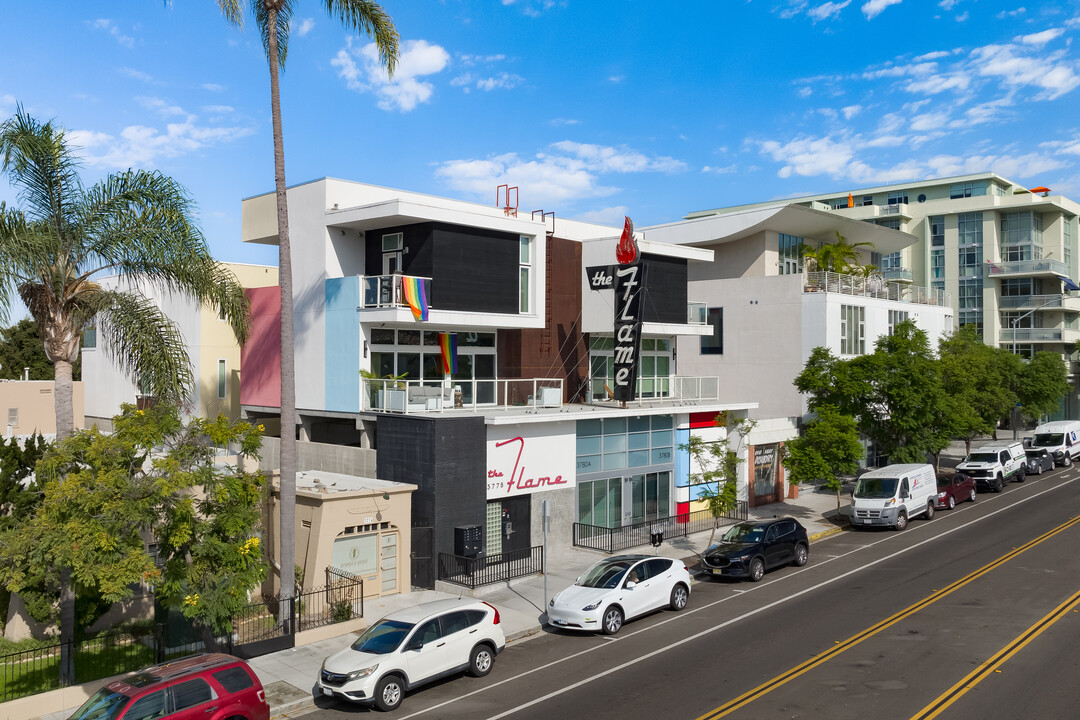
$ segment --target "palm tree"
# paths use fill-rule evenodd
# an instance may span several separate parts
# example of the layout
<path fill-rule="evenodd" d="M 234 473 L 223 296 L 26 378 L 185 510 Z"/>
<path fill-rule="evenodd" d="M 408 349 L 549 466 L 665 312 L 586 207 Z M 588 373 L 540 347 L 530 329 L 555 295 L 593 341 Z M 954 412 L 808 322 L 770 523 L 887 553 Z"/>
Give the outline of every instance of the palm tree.
<path fill-rule="evenodd" d="M 280 593 L 282 598 L 290 598 L 294 595 L 295 535 L 296 414 L 291 259 L 279 86 L 279 69 L 284 69 L 294 0 L 251 0 L 251 6 L 269 64 L 279 253 L 279 279 L 281 295 L 281 346 L 280 457 Z M 363 32 L 373 38 L 381 59 L 391 76 L 397 63 L 399 37 L 392 19 L 379 4 L 370 0 L 323 0 L 327 12 L 348 28 Z M 242 27 L 245 0 L 216 0 L 227 22 Z"/>
<path fill-rule="evenodd" d="M 83 329 L 96 324 L 104 348 L 126 372 L 162 401 L 187 403 L 195 380 L 181 331 L 160 309 L 136 290 L 103 288 L 94 278 L 106 275 L 121 275 L 136 283 L 146 282 L 160 290 L 183 294 L 223 311 L 239 341 L 246 340 L 249 310 L 246 294 L 230 273 L 215 263 L 192 217 L 193 204 L 180 184 L 160 173 L 134 170 L 114 174 L 85 189 L 78 174 L 78 162 L 62 128 L 30 118 L 19 105 L 14 116 L 0 124 L 0 172 L 8 175 L 24 208 L 12 210 L 0 202 L 0 313 L 6 315 L 15 294 L 20 298 L 38 326 L 48 360 L 54 365 L 56 433 L 59 440 L 73 433 L 72 364 L 79 354 Z M 74 593 L 69 569 L 61 569 L 61 677 L 73 679 L 69 644 L 74 632 Z"/>

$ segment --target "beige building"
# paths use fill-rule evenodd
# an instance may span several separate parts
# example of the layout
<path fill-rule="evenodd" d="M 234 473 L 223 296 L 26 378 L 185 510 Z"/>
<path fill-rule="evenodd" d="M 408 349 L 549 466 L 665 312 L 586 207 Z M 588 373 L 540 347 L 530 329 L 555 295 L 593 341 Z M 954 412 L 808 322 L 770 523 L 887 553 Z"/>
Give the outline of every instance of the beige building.
<path fill-rule="evenodd" d="M 37 433 L 50 437 L 56 433 L 54 381 L 25 381 L 3 380 L 0 384 L 0 410 L 6 411 L 0 418 L 4 421 L 3 432 L 4 437 L 28 436 Z M 84 387 L 82 381 L 75 381 L 73 388 L 74 428 L 79 429 L 84 427 Z"/>

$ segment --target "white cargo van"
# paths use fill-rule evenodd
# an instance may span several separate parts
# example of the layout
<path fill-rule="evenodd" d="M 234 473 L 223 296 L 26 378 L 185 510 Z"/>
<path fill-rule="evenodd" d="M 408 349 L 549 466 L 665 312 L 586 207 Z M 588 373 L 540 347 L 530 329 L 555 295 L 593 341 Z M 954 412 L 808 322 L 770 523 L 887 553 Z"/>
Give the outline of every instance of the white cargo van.
<path fill-rule="evenodd" d="M 1069 466 L 1074 460 L 1080 460 L 1080 421 L 1056 421 L 1039 425 L 1035 430 L 1029 446 L 1033 448 L 1044 448 L 1048 450 L 1057 466 Z"/>
<path fill-rule="evenodd" d="M 853 527 L 876 526 L 889 526 L 902 531 L 911 517 L 922 515 L 927 521 L 933 518 L 937 486 L 934 468 L 929 464 L 896 464 L 867 472 L 858 478 L 853 494 L 852 516 L 851 520 Z"/>

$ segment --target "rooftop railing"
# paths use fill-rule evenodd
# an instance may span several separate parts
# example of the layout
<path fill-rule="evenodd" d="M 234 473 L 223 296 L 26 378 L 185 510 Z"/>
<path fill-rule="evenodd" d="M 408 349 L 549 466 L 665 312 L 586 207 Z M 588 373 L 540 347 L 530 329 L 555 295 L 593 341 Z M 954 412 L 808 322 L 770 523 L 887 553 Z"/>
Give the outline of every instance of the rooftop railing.
<path fill-rule="evenodd" d="M 406 414 L 442 412 L 455 409 L 464 410 L 491 409 L 519 407 L 561 407 L 563 398 L 563 380 L 559 378 L 419 380 L 375 379 L 363 378 L 361 388 L 362 411 L 398 413 Z"/>
<path fill-rule="evenodd" d="M 707 377 L 673 376 L 638 378 L 635 403 L 662 401 L 689 402 L 704 401 L 715 401 L 719 399 L 719 378 L 715 376 Z M 611 378 L 592 378 L 588 386 L 590 390 L 586 401 L 592 403 L 606 403 L 615 401 Z"/>
<path fill-rule="evenodd" d="M 848 295 L 870 297 L 894 301 L 946 307 L 951 305 L 950 295 L 942 290 L 911 285 L 904 283 L 889 282 L 880 276 L 867 277 L 852 275 L 846 275 L 828 271 L 824 272 L 805 273 L 804 293 L 819 292 L 835 293 Z"/>
<path fill-rule="evenodd" d="M 363 307 L 367 309 L 384 308 L 409 307 L 404 288 L 405 281 L 419 281 L 426 296 L 430 298 L 430 278 L 397 274 L 373 276 L 361 276 Z"/>

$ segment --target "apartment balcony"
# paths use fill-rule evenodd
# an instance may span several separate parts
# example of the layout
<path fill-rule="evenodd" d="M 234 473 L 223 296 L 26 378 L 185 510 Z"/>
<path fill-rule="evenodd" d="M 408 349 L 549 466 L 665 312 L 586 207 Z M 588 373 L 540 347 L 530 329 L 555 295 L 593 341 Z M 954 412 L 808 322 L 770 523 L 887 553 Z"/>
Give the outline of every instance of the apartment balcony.
<path fill-rule="evenodd" d="M 951 306 L 951 295 L 942 290 L 911 285 L 906 283 L 890 282 L 879 276 L 866 277 L 850 275 L 844 275 L 832 272 L 806 272 L 804 280 L 804 293 L 822 292 L 856 296 L 871 297 L 894 301 L 946 307 Z"/>
<path fill-rule="evenodd" d="M 1017 328 L 1001 328 L 999 335 L 999 343 L 1005 347 L 1014 343 L 1029 343 L 1036 342 L 1059 343 L 1063 342 L 1064 332 L 1061 328 L 1029 328 L 1019 327 Z"/>
<path fill-rule="evenodd" d="M 1054 294 L 1048 295 L 1001 296 L 998 303 L 999 309 L 1046 309 L 1050 310 L 1063 309 L 1067 311 L 1080 312 L 1080 297 Z"/>
<path fill-rule="evenodd" d="M 846 217 L 857 220 L 870 221 L 881 218 L 896 217 L 909 220 L 911 216 L 906 203 L 894 203 L 883 205 L 858 205 L 851 207 L 832 208 L 828 206 L 820 207 L 811 205 L 818 209 L 824 209 L 839 213 Z"/>
<path fill-rule="evenodd" d="M 472 411 L 538 408 L 560 408 L 563 403 L 563 380 L 559 378 L 447 380 L 426 380 L 366 379 L 361 380 L 361 406 L 363 412 L 382 412 L 400 414 L 429 414 L 457 410 Z"/>
<path fill-rule="evenodd" d="M 703 302 L 688 302 L 687 311 L 687 324 L 694 325 L 708 325 L 707 308 L 707 304 Z"/>
<path fill-rule="evenodd" d="M 1060 261 L 1047 259 L 1039 259 L 993 263 L 987 262 L 990 276 L 999 278 L 1006 277 L 1060 277 L 1068 275 L 1068 268 L 1066 264 Z"/>
<path fill-rule="evenodd" d="M 904 268 L 884 268 L 878 271 L 887 282 L 911 283 L 913 281 L 912 272 L 909 268 Z"/>
<path fill-rule="evenodd" d="M 638 378 L 636 404 L 662 402 L 666 401 L 675 404 L 693 404 L 697 402 L 715 401 L 719 400 L 719 377 L 666 376 L 662 377 Z M 611 405 L 616 403 L 611 387 L 611 379 L 591 378 L 588 384 L 587 403 Z"/>
<path fill-rule="evenodd" d="M 422 318 L 430 329 L 475 330 L 541 328 L 545 322 L 542 314 L 510 313 L 494 313 L 477 310 L 440 308 L 437 303 L 432 303 L 433 279 L 424 277 L 396 274 L 371 276 L 360 276 L 360 321 L 364 323 L 411 324 Z"/>

